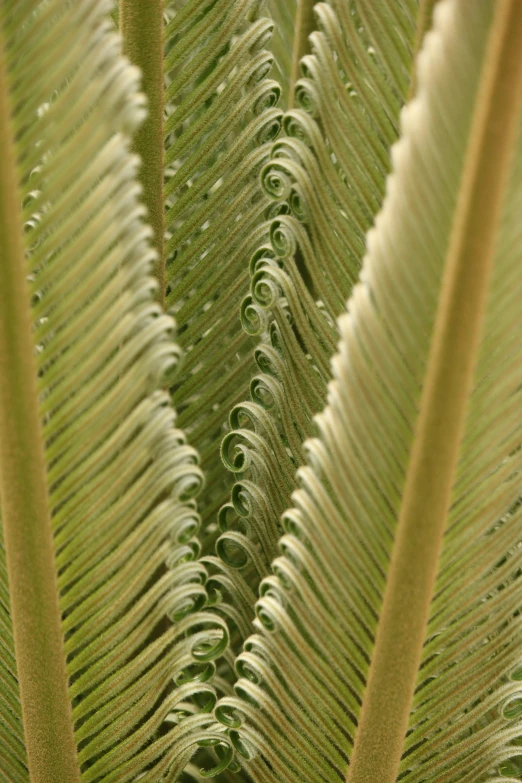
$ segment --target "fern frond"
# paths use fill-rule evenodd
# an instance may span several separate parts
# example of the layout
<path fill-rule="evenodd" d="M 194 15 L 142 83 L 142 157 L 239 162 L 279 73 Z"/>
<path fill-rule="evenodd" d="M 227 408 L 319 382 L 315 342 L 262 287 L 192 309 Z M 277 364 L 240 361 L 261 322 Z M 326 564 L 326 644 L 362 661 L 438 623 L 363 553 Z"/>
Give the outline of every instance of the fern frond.
<path fill-rule="evenodd" d="M 382 212 L 369 236 L 362 274 L 340 323 L 340 342 L 325 410 L 316 417 L 318 436 L 307 442 L 308 464 L 298 470 L 300 487 L 293 495 L 294 508 L 284 513 L 280 553 L 260 589 L 255 632 L 237 660 L 236 696 L 222 700 L 217 710 L 253 780 L 316 783 L 348 780 L 465 783 L 521 779 L 520 602 L 521 545 L 520 520 L 520 402 L 521 374 L 520 219 L 522 157 L 520 103 L 521 70 L 518 62 L 522 17 L 517 3 L 442 1 L 435 9 L 435 31 L 429 34 L 419 60 L 417 97 L 402 114 L 402 138 L 392 151 L 393 167 Z M 455 388 L 464 401 L 462 438 L 459 426 L 446 426 L 451 407 L 436 407 L 427 391 L 441 351 L 450 354 L 470 311 L 481 266 L 491 242 L 493 262 L 483 317 L 479 311 L 472 328 L 483 332 L 475 358 L 472 347 L 442 367 L 443 377 L 458 377 L 461 365 L 471 367 L 469 396 L 466 379 Z M 412 550 L 404 560 L 399 549 L 415 469 L 426 420 L 452 437 L 459 452 L 455 462 L 436 448 L 422 457 L 430 467 L 408 528 Z M 421 645 L 409 703 L 398 684 L 420 628 Z M 465 294 L 440 308 L 457 268 L 471 279 Z M 390 606 L 400 606 L 394 644 L 388 644 Z M 433 507 L 443 504 L 441 539 L 433 539 Z M 420 580 L 427 580 L 429 598 L 426 618 L 419 607 Z M 402 709 L 407 708 L 396 767 L 392 734 L 401 732 Z M 351 767 L 355 753 L 363 754 L 363 732 L 372 749 L 363 763 Z M 461 241 L 470 256 L 460 268 L 454 254 Z M 378 668 L 383 654 L 386 658 L 385 687 Z M 458 328 L 445 334 L 449 311 Z M 509 153 L 514 135 L 518 138 L 510 167 Z M 372 699 L 382 709 L 369 718 Z M 450 498 L 443 495 L 449 471 Z M 427 577 L 434 561 L 433 584 Z"/>
<path fill-rule="evenodd" d="M 238 626 L 237 614 L 243 618 L 236 643 L 243 641 L 253 614 L 252 598 L 261 578 L 270 574 L 270 561 L 277 555 L 278 519 L 290 503 L 290 494 L 295 488 L 295 472 L 302 459 L 302 442 L 313 433 L 313 416 L 324 406 L 331 359 L 339 336 L 335 322 L 358 276 L 365 245 L 365 234 L 381 204 L 389 165 L 388 146 L 397 138 L 399 112 L 407 93 L 412 53 L 416 4 L 408 1 L 369 8 L 368 3 L 330 2 L 315 5 L 319 28 L 311 37 L 313 53 L 301 61 L 306 76 L 297 83 L 296 98 L 301 107 L 287 113 L 282 123 L 287 134 L 272 147 L 272 160 L 262 169 L 263 184 L 281 212 L 289 204 L 292 214 L 278 214 L 265 227 L 265 239 L 251 259 L 251 295 L 242 305 L 244 327 L 260 338 L 254 354 L 258 369 L 250 384 L 251 400 L 235 407 L 230 417 L 231 431 L 223 441 L 224 462 L 238 477 L 231 499 L 220 511 L 221 536 L 216 544 L 222 567 L 214 557 L 205 559 L 213 574 L 208 588 L 222 593 L 226 599 L 218 605 Z"/>
<path fill-rule="evenodd" d="M 188 447 L 163 389 L 178 361 L 179 350 L 171 340 L 173 323 L 153 301 L 154 284 L 148 273 L 154 258 L 138 197 L 135 158 L 128 153 L 128 135 L 144 115 L 136 95 L 137 73 L 119 57 L 120 43 L 107 16 L 110 5 L 103 0 L 5 0 L 0 11 L 0 28 L 11 110 L 2 127 L 12 128 L 12 139 L 2 147 L 2 174 L 14 168 L 23 206 L 20 211 L 16 186 L 3 201 L 25 227 L 24 239 L 13 223 L 2 247 L 4 279 L 22 280 L 21 308 L 32 350 L 18 357 L 16 340 L 2 355 L 2 509 L 10 590 L 7 597 L 3 549 L 0 561 L 2 665 L 0 695 L 3 729 L 13 738 L 8 750 L 0 752 L 1 774 L 13 781 L 28 779 L 19 729 L 20 713 L 14 675 L 9 613 L 12 617 L 29 768 L 35 779 L 57 783 L 66 737 L 52 732 L 57 719 L 38 688 L 49 680 L 44 648 L 50 632 L 35 609 L 45 599 L 26 591 L 41 567 L 40 551 L 51 551 L 52 584 L 62 652 L 66 658 L 68 706 L 62 717 L 74 730 L 74 766 L 83 781 L 156 780 L 164 774 L 179 774 L 200 738 L 223 747 L 223 733 L 210 728 L 214 691 L 206 681 L 213 668 L 212 659 L 223 652 L 228 634 L 224 622 L 204 610 L 206 571 L 198 559 L 198 517 L 191 499 L 203 481 L 193 448 Z M 33 434 L 35 453 L 41 440 L 46 448 L 42 479 L 53 530 L 20 513 L 15 499 L 34 495 L 34 456 L 19 452 L 6 400 L 13 400 L 11 356 L 31 379 L 20 399 L 25 400 L 33 388 L 39 423 Z M 9 291 L 4 288 L 0 335 L 11 334 Z M 26 283 L 21 259 L 10 251 L 9 235 L 23 243 L 28 266 Z M 187 717 L 185 701 L 202 707 Z"/>

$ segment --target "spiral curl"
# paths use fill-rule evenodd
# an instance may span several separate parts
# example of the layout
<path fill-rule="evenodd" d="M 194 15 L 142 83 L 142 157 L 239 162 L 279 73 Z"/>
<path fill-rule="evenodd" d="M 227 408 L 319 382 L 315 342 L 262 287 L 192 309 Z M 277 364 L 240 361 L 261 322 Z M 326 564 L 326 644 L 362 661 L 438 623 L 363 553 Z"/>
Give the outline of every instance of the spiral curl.
<path fill-rule="evenodd" d="M 268 321 L 266 310 L 258 305 L 254 300 L 251 294 L 242 300 L 240 311 L 240 319 L 243 330 L 250 336 L 256 336 L 262 334 L 266 329 Z"/>

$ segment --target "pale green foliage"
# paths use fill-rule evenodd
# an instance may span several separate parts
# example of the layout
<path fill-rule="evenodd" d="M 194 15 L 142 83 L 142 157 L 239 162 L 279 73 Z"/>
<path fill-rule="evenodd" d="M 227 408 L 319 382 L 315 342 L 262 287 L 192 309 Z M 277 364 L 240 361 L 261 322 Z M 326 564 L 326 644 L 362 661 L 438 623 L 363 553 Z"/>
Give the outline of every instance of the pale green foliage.
<path fill-rule="evenodd" d="M 324 406 L 331 361 L 338 340 L 337 319 L 357 277 L 364 251 L 365 235 L 380 207 L 389 166 L 389 146 L 397 139 L 399 112 L 406 98 L 412 61 L 411 47 L 414 35 L 415 3 L 400 2 L 373 15 L 366 2 L 347 4 L 334 1 L 315 5 L 319 28 L 311 37 L 312 53 L 301 61 L 305 75 L 296 85 L 297 108 L 284 115 L 284 134 L 272 148 L 271 160 L 262 171 L 263 184 L 281 214 L 271 221 L 268 235 L 250 260 L 251 294 L 242 304 L 243 322 L 249 332 L 261 335 L 254 354 L 258 369 L 251 382 L 251 400 L 233 408 L 230 419 L 233 430 L 222 443 L 225 462 L 240 478 L 233 488 L 231 502 L 220 511 L 221 536 L 216 545 L 224 574 L 211 581 L 227 592 L 224 609 L 238 625 L 238 644 L 246 639 L 253 607 L 251 597 L 261 578 L 270 574 L 272 559 L 277 555 L 281 513 L 290 505 L 290 493 L 296 488 L 295 471 L 303 459 L 302 442 L 314 432 L 312 418 Z M 372 75 L 371 89 L 365 79 L 366 72 Z"/>
<path fill-rule="evenodd" d="M 277 83 L 266 77 L 273 63 L 273 55 L 265 49 L 274 25 L 261 15 L 258 0 L 228 0 L 210 5 L 200 0 L 190 2 L 166 4 L 167 24 L 165 30 L 166 121 L 165 196 L 167 306 L 172 308 L 179 325 L 178 340 L 184 351 L 184 363 L 171 394 L 182 426 L 199 452 L 208 485 L 199 505 L 205 526 L 215 527 L 216 511 L 228 497 L 230 482 L 218 451 L 230 409 L 247 394 L 249 380 L 253 372 L 252 342 L 238 324 L 239 305 L 248 285 L 248 269 L 245 263 L 259 242 L 259 227 L 268 203 L 259 183 L 259 170 L 269 157 L 269 143 L 280 130 L 281 110 L 275 107 L 281 90 Z"/>
<path fill-rule="evenodd" d="M 243 720 L 236 742 L 255 781 L 344 781 L 365 689 L 414 430 L 451 227 L 453 220 L 491 12 L 489 3 L 471 21 L 468 3 L 448 3 L 439 9 L 437 31 L 428 40 L 419 65 L 419 95 L 402 115 L 402 139 L 392 150 L 393 176 L 388 179 L 385 206 L 368 238 L 362 274 L 340 323 L 341 340 L 325 410 L 316 419 L 319 436 L 305 443 L 309 464 L 298 471 L 299 490 L 293 494 L 294 508 L 284 514 L 279 556 L 271 564 L 272 574 L 261 583 L 254 634 L 235 663 L 240 677 L 234 698 L 223 700 L 219 709 L 230 722 Z M 520 662 L 519 574 L 521 563 L 519 498 L 521 349 L 513 330 L 522 317 L 519 283 L 521 228 L 515 217 L 522 195 L 520 184 L 522 150 L 519 146 L 499 236 L 485 330 L 471 398 L 442 555 L 400 773 L 404 781 L 448 783 L 487 781 L 504 760 L 517 754 L 512 742 L 520 733 L 519 715 L 520 685 L 510 677 Z"/>
<path fill-rule="evenodd" d="M 174 423 L 174 414 L 161 387 L 178 360 L 178 350 L 169 338 L 174 324 L 152 302 L 149 268 L 152 255 L 135 182 L 136 160 L 129 155 L 127 136 L 144 112 L 136 93 L 138 74 L 119 58 L 119 39 L 108 31 L 106 2 L 16 2 L 4 2 L 1 15 L 12 94 L 20 186 L 23 200 L 41 414 L 46 450 L 48 491 L 52 517 L 62 623 L 79 760 L 85 781 L 133 780 L 137 773 L 158 763 L 157 774 L 181 762 L 201 729 L 212 719 L 205 711 L 176 727 L 175 712 L 196 692 L 214 703 L 211 687 L 190 680 L 189 668 L 197 656 L 207 661 L 225 647 L 226 632 L 214 615 L 193 612 L 205 603 L 205 571 L 198 562 L 197 513 L 189 500 L 202 483 L 196 455 Z M 6 684 L 2 694 L 3 731 L 14 736 L 5 745 L 11 782 L 26 780 L 12 667 L 9 619 L 0 625 L 5 647 Z M 169 713 L 173 714 L 174 729 L 162 738 L 156 732 Z M 166 625 L 153 644 L 144 644 L 160 621 Z M 173 687 L 178 677 L 187 684 Z"/>
<path fill-rule="evenodd" d="M 295 109 L 286 112 L 296 3 L 250 0 L 171 0 L 165 3 L 165 201 L 167 305 L 177 321 L 179 347 L 172 341 L 173 321 L 154 304 L 149 230 L 143 221 L 129 136 L 143 114 L 136 73 L 120 56 L 108 0 L 3 0 L 0 13 L 11 86 L 40 397 L 65 651 L 82 781 L 203 781 L 193 756 L 197 743 L 206 743 L 204 764 L 221 770 L 237 754 L 220 780 L 262 783 L 336 783 L 344 781 L 360 715 L 419 407 L 443 272 L 493 5 L 492 0 L 444 0 L 419 63 L 419 96 L 401 113 L 411 85 L 417 0 L 328 0 L 315 5 L 317 24 L 295 93 Z M 522 779 L 514 745 L 521 733 L 519 586 L 520 550 L 520 279 L 522 150 L 519 146 L 503 211 L 485 327 L 400 773 L 405 783 L 489 783 Z M 0 542 L 0 781 L 28 782 L 3 538 Z"/>

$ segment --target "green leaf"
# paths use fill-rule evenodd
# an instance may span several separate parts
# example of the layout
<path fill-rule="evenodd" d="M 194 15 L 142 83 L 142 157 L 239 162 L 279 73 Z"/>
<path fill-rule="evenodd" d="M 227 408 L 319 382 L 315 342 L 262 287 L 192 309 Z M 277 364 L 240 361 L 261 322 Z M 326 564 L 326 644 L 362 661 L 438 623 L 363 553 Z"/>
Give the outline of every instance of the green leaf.
<path fill-rule="evenodd" d="M 14 217 L 8 232 L 2 232 L 2 277 L 17 293 L 4 286 L 0 329 L 2 364 L 2 444 L 0 468 L 5 549 L 0 549 L 0 637 L 2 645 L 0 704 L 2 732 L 13 740 L 0 753 L 0 774 L 13 782 L 27 780 L 13 657 L 12 620 L 30 778 L 47 783 L 77 779 L 96 781 L 156 780 L 164 774 L 178 775 L 200 739 L 229 746 L 222 733 L 210 729 L 214 690 L 203 678 L 191 676 L 193 664 L 220 655 L 226 645 L 227 629 L 217 616 L 204 611 L 206 571 L 198 559 L 198 518 L 193 499 L 203 481 L 194 451 L 174 423 L 175 415 L 162 388 L 179 358 L 179 348 L 170 340 L 174 324 L 153 301 L 154 284 L 149 274 L 153 257 L 135 178 L 137 162 L 129 153 L 128 135 L 143 117 L 143 103 L 136 97 L 137 73 L 119 57 L 120 43 L 107 16 L 110 4 L 102 1 L 5 0 L 0 13 L 0 38 L 4 41 L 7 96 L 0 90 L 1 129 L 8 141 L 2 144 L 0 218 Z M 54 627 L 58 628 L 60 656 L 66 659 L 66 703 L 51 689 L 58 662 L 48 656 Z M 62 774 L 68 737 L 52 729 L 61 722 L 74 730 L 74 774 Z M 6 560 L 11 596 L 7 595 Z M 25 453 L 18 446 L 32 443 Z M 164 731 L 167 716 L 172 729 Z"/>
<path fill-rule="evenodd" d="M 287 113 L 282 123 L 287 134 L 273 145 L 271 160 L 262 170 L 264 188 L 274 198 L 276 216 L 264 226 L 264 241 L 251 258 L 251 293 L 242 306 L 244 328 L 260 337 L 254 354 L 258 369 L 250 384 L 251 399 L 236 406 L 230 415 L 231 433 L 225 437 L 222 449 L 225 462 L 238 478 L 229 503 L 222 508 L 219 517 L 222 534 L 217 543 L 218 558 L 209 557 L 205 560 L 212 573 L 208 589 L 222 592 L 225 600 L 216 606 L 238 626 L 232 638 L 236 651 L 249 633 L 259 580 L 270 573 L 270 562 L 277 554 L 280 516 L 289 505 L 291 492 L 296 488 L 295 472 L 303 457 L 302 442 L 313 433 L 313 416 L 324 406 L 331 360 L 338 338 L 336 321 L 359 273 L 365 246 L 365 235 L 381 205 L 390 164 L 388 147 L 397 138 L 399 113 L 408 92 L 417 5 L 412 2 L 381 4 L 375 12 L 366 2 L 348 4 L 334 0 L 314 6 L 320 29 L 311 36 L 313 54 L 302 59 L 303 78 L 297 82 L 296 100 L 300 107 Z"/>
<path fill-rule="evenodd" d="M 210 3 L 198 0 L 167 5 L 165 34 L 166 168 L 165 202 L 167 301 L 179 325 L 179 342 L 185 353 L 182 367 L 171 394 L 179 413 L 179 423 L 201 456 L 201 463 L 206 476 L 206 487 L 200 499 L 200 509 L 208 535 L 207 549 L 212 546 L 217 511 L 229 496 L 230 480 L 221 462 L 219 448 L 231 407 L 245 397 L 253 370 L 251 338 L 240 328 L 239 305 L 248 287 L 248 270 L 245 262 L 255 250 L 263 231 L 257 227 L 270 203 L 260 188 L 259 171 L 268 158 L 270 143 L 280 131 L 281 112 L 276 106 L 281 91 L 278 83 L 266 77 L 273 63 L 273 55 L 264 48 L 272 35 L 273 21 L 259 16 L 259 2 L 252 0 L 218 0 Z"/>
<path fill-rule="evenodd" d="M 237 660 L 236 696 L 222 700 L 215 714 L 221 719 L 233 709 L 243 725 L 229 730 L 240 760 L 255 781 L 344 781 L 406 781 L 410 783 L 473 783 L 520 779 L 520 546 L 520 399 L 521 377 L 520 219 L 522 161 L 519 52 L 522 20 L 518 3 L 444 1 L 435 8 L 435 31 L 429 34 L 419 60 L 417 97 L 402 114 L 402 138 L 392 152 L 393 167 L 383 208 L 368 239 L 362 274 L 339 323 L 341 339 L 324 412 L 316 417 L 317 436 L 307 442 L 308 464 L 298 470 L 299 488 L 293 495 L 293 508 L 284 514 L 279 556 L 261 585 L 255 629 Z M 418 655 L 412 678 L 405 689 L 405 661 Z M 484 310 L 471 304 L 486 293 Z M 468 280 L 463 293 L 453 283 Z M 492 270 L 488 283 L 487 259 L 492 256 Z"/>

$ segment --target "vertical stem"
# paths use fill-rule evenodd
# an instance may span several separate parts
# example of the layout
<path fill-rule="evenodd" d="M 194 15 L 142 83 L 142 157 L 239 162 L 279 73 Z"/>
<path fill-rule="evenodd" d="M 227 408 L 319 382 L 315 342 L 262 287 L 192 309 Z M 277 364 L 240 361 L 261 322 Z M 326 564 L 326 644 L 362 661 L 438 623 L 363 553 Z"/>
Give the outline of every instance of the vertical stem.
<path fill-rule="evenodd" d="M 295 85 L 299 77 L 300 59 L 310 51 L 309 42 L 309 37 L 315 28 L 315 22 L 313 10 L 316 0 L 298 0 L 296 17 L 294 43 L 292 59 L 292 66 L 290 82 L 289 99 L 289 109 L 294 108 L 294 95 Z"/>
<path fill-rule="evenodd" d="M 26 746 L 32 783 L 76 783 L 80 780 L 73 731 L 71 705 L 69 699 L 52 535 L 48 503 L 46 470 L 36 382 L 37 378 L 26 273 L 14 143 L 9 107 L 6 69 L 0 28 L 0 488 L 15 646 Z"/>
<path fill-rule="evenodd" d="M 496 238 L 507 177 L 515 143 L 522 97 L 522 3 L 518 0 L 497 0 L 477 99 L 449 249 L 420 408 L 418 424 L 407 473 L 405 490 L 367 685 L 347 779 L 348 783 L 396 783 L 428 620 L 468 402 L 480 340 Z"/>
<path fill-rule="evenodd" d="M 140 156 L 142 163 L 139 177 L 143 190 L 142 199 L 148 210 L 148 220 L 154 232 L 153 243 L 158 256 L 154 271 L 159 286 L 158 297 L 160 303 L 163 308 L 165 303 L 164 204 L 163 190 L 164 180 L 164 86 L 163 63 L 164 58 L 163 43 L 163 0 L 120 0 L 120 24 L 123 41 L 123 51 L 133 64 L 139 67 L 142 73 L 142 89 L 148 99 L 148 116 L 135 135 L 133 141 L 133 150 Z"/>

